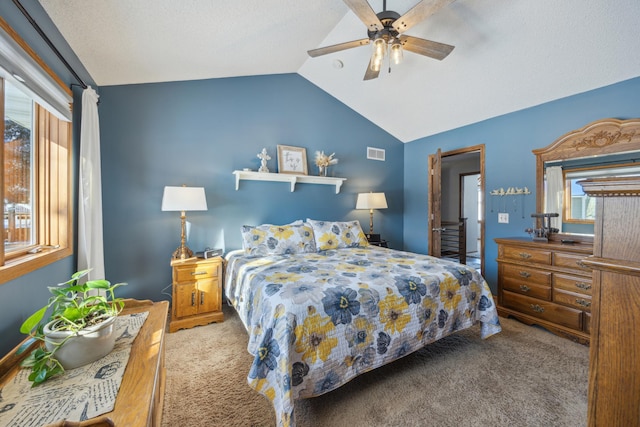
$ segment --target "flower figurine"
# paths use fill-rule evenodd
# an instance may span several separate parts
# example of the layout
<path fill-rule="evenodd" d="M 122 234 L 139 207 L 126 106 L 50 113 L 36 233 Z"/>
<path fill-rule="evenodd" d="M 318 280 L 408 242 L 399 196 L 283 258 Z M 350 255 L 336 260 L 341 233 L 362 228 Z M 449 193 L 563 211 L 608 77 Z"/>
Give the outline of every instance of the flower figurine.
<path fill-rule="evenodd" d="M 315 156 L 315 163 L 317 167 L 318 165 L 319 170 L 319 174 L 326 176 L 327 174 L 327 170 L 328 166 L 337 164 L 339 159 L 334 158 L 335 154 L 327 155 L 322 151 L 316 151 Z"/>

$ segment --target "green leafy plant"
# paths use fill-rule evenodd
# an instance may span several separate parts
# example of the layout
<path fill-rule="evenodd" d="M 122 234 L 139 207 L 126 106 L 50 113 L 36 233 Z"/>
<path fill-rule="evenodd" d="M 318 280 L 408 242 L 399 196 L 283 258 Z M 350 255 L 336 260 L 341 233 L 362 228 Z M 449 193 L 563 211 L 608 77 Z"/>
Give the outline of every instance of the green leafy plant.
<path fill-rule="evenodd" d="M 35 386 L 58 374 L 64 372 L 64 368 L 55 357 L 55 353 L 68 340 L 85 328 L 99 323 L 120 313 L 124 307 L 124 299 L 115 297 L 114 290 L 127 283 L 119 283 L 112 285 L 108 280 L 90 280 L 78 285 L 79 280 L 88 274 L 90 270 L 85 270 L 74 273 L 69 280 L 48 288 L 52 295 L 49 299 L 47 304 L 27 318 L 20 328 L 20 332 L 32 336 L 19 348 L 18 353 L 24 352 L 36 340 L 53 344 L 52 349 L 48 350 L 44 345 L 39 346 L 22 362 L 22 366 L 31 367 L 32 371 L 29 378 Z M 50 326 L 53 330 L 71 332 L 68 338 L 59 343 L 48 340 L 44 333 L 44 326 L 52 321 L 56 321 Z M 50 316 L 44 317 L 50 308 Z"/>

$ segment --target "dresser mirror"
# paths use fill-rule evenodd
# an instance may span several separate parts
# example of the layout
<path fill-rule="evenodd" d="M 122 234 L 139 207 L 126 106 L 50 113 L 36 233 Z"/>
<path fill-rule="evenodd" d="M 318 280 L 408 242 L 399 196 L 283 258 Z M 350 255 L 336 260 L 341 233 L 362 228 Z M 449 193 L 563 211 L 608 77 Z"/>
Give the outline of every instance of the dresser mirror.
<path fill-rule="evenodd" d="M 559 233 L 553 235 L 553 240 L 565 240 L 588 241 L 592 239 L 595 215 L 595 200 L 583 192 L 579 181 L 588 178 L 619 176 L 640 176 L 640 119 L 623 120 L 611 119 L 603 119 L 589 124 L 582 128 L 563 135 L 547 147 L 532 151 L 536 156 L 536 212 L 559 213 L 558 217 L 553 219 L 551 226 L 558 229 Z"/>

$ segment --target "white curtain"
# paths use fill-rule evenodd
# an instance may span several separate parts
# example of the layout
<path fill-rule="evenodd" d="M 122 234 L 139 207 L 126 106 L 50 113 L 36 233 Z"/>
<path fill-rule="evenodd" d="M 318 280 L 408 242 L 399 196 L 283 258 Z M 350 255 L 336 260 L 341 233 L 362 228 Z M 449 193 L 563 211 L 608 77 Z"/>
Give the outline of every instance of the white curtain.
<path fill-rule="evenodd" d="M 558 213 L 561 215 L 556 218 L 550 218 L 550 223 L 551 227 L 556 228 L 562 233 L 562 216 L 564 189 L 562 167 L 558 166 L 546 167 L 546 192 L 544 212 L 547 213 Z"/>
<path fill-rule="evenodd" d="M 78 240 L 78 270 L 92 268 L 87 280 L 105 279 L 104 266 L 101 179 L 100 142 L 98 107 L 98 95 L 90 86 L 82 92 L 82 115 L 80 136 L 79 195 Z"/>

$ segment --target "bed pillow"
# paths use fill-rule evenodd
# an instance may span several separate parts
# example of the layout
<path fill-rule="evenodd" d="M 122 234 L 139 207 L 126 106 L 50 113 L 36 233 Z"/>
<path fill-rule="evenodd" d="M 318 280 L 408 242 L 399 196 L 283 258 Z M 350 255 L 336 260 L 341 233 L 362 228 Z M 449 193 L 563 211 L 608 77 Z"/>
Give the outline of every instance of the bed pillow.
<path fill-rule="evenodd" d="M 243 241 L 243 248 L 247 254 L 256 255 L 273 255 L 316 252 L 315 242 L 312 228 L 308 225 L 303 224 L 302 221 L 298 221 L 287 225 L 279 225 L 265 224 L 257 226 L 250 226 L 246 225 L 242 226 L 241 230 Z"/>
<path fill-rule="evenodd" d="M 307 219 L 307 223 L 312 227 L 315 240 L 315 245 L 318 251 L 332 249 L 359 247 L 363 247 L 368 246 L 368 242 L 366 236 L 362 230 L 359 221 L 338 222 L 322 221 Z"/>

